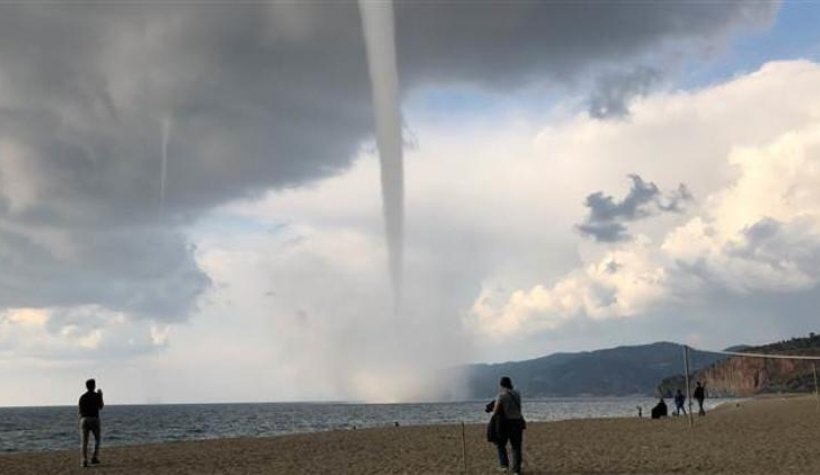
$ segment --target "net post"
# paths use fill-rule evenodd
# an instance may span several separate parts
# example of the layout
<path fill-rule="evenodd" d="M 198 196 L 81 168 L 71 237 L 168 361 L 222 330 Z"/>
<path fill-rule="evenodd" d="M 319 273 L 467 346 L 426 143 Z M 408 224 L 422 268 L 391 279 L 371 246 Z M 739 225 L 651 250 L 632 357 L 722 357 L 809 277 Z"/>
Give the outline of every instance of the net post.
<path fill-rule="evenodd" d="M 465 475 L 468 471 L 466 445 L 465 428 L 465 424 L 462 420 L 461 425 L 461 430 L 462 448 L 463 468 Z"/>
<path fill-rule="evenodd" d="M 689 405 L 688 417 L 689 423 L 689 427 L 692 428 L 693 426 L 692 408 L 691 395 L 690 383 L 689 378 L 689 349 L 687 345 L 683 345 L 683 352 L 684 364 L 685 378 L 686 392 Z"/>

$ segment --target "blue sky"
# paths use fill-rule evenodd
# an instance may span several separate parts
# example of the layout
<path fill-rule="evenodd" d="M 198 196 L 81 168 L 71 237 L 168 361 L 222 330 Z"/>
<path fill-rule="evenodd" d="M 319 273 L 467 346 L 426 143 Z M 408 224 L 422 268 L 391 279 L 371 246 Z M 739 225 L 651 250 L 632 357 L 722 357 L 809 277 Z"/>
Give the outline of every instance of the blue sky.
<path fill-rule="evenodd" d="M 680 87 L 686 88 L 701 87 L 729 79 L 738 74 L 757 70 L 768 61 L 779 60 L 806 59 L 815 61 L 820 59 L 820 33 L 816 26 L 820 20 L 820 9 L 816 1 L 802 1 L 786 0 L 780 6 L 776 17 L 770 26 L 739 33 L 730 39 L 724 51 L 717 52 L 714 60 L 702 62 L 694 61 L 687 64 L 686 71 L 680 81 Z"/>
<path fill-rule="evenodd" d="M 820 8 L 817 2 L 787 0 L 782 3 L 770 24 L 741 29 L 729 37 L 725 43 L 710 53 L 699 53 L 688 57 L 684 65 L 668 76 L 660 88 L 689 90 L 705 87 L 726 81 L 738 75 L 755 71 L 769 61 L 803 59 L 815 61 L 820 60 L 820 30 L 816 25 L 820 24 Z M 558 103 L 566 107 L 567 97 L 578 108 L 585 108 L 583 97 L 572 97 L 578 93 L 559 84 L 552 87 L 548 84 L 515 92 L 491 90 L 468 83 L 451 85 L 443 88 L 429 87 L 408 95 L 404 113 L 408 121 L 439 122 L 444 123 L 464 120 L 499 120 L 499 115 L 506 117 L 524 114 L 544 118 L 556 113 L 553 109 Z"/>

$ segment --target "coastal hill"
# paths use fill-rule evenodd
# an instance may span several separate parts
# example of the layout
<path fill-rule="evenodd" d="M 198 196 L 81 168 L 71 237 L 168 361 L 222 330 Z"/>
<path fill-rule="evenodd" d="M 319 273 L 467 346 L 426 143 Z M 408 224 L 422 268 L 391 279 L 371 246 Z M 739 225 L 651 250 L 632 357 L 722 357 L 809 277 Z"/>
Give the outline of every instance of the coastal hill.
<path fill-rule="evenodd" d="M 664 378 L 683 371 L 682 345 L 668 342 L 658 342 L 645 345 L 629 346 L 575 353 L 557 353 L 534 359 L 515 362 L 470 365 L 465 368 L 468 397 L 477 398 L 492 396 L 497 390 L 499 376 L 507 375 L 512 378 L 516 387 L 529 397 L 544 397 L 652 395 L 656 394 L 658 382 Z M 704 368 L 725 357 L 701 353 L 692 355 L 690 359 L 693 369 Z"/>
<path fill-rule="evenodd" d="M 781 359 L 770 359 L 736 356 L 732 356 L 709 365 L 694 372 L 692 381 L 705 381 L 709 396 L 735 396 L 744 397 L 757 394 L 787 392 L 814 392 L 814 374 L 812 361 Z M 820 356 L 820 335 L 811 334 L 807 337 L 791 339 L 756 347 L 745 347 L 738 351 L 752 353 Z M 661 387 L 665 394 L 685 386 L 683 372 L 662 380 Z"/>

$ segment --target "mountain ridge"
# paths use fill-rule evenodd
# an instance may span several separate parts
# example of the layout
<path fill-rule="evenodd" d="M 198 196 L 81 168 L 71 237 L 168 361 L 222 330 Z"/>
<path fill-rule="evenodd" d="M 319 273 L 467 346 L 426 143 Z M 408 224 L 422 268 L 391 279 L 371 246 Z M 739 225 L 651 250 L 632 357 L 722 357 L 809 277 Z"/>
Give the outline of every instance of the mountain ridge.
<path fill-rule="evenodd" d="M 656 395 L 658 381 L 683 369 L 683 345 L 666 340 L 642 345 L 622 345 L 610 348 L 577 352 L 559 352 L 527 360 L 474 364 L 463 367 L 467 397 L 484 397 L 496 393 L 499 377 L 503 375 L 510 376 L 516 387 L 529 397 L 615 396 L 638 395 Z M 691 361 L 694 370 L 704 367 L 726 357 L 703 353 Z"/>

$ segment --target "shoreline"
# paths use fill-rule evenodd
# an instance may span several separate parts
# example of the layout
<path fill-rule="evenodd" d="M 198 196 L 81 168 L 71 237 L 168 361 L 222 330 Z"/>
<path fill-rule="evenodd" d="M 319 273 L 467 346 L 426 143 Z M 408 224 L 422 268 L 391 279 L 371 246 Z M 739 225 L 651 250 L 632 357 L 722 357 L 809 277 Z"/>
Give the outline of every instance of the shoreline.
<path fill-rule="evenodd" d="M 361 418 L 348 419 L 336 417 L 329 423 L 308 413 L 301 420 L 298 414 L 287 416 L 303 422 L 295 425 L 286 424 L 275 429 L 265 424 L 262 430 L 254 429 L 254 424 L 239 424 L 221 419 L 210 429 L 196 428 L 201 419 L 186 415 L 187 420 L 181 420 L 182 425 L 153 433 L 145 432 L 150 424 L 131 425 L 128 420 L 133 417 L 133 413 L 122 412 L 109 414 L 104 419 L 103 443 L 106 448 L 130 447 L 170 443 L 253 438 L 273 438 L 338 431 L 391 428 L 398 424 L 402 427 L 419 427 L 449 425 L 486 425 L 489 416 L 484 413 L 485 400 L 473 400 L 456 402 L 385 404 L 391 406 L 407 406 L 412 411 L 405 413 L 403 409 L 386 417 L 377 413 Z M 529 423 L 592 419 L 632 418 L 637 416 L 636 404 L 644 409 L 644 416 L 648 417 L 649 410 L 657 400 L 648 396 L 592 396 L 571 398 L 561 397 L 527 398 Z M 31 438 L 21 437 L 18 444 L 11 437 L 0 438 L 0 454 L 34 454 L 74 450 L 77 444 L 72 430 L 76 409 L 72 406 L 49 406 L 44 409 L 62 409 L 61 414 L 52 414 L 48 421 L 59 420 L 59 424 L 53 424 L 38 436 Z M 437 414 L 437 405 L 450 406 L 462 406 L 470 404 L 476 405 L 466 413 L 455 412 L 431 417 L 418 413 L 418 406 L 430 406 L 429 414 Z M 713 410 L 716 406 L 739 401 L 734 398 L 715 398 L 706 402 L 707 410 Z M 133 407 L 162 408 L 166 405 L 108 405 L 109 410 L 129 409 Z M 32 429 L 19 421 L 12 424 L 11 429 Z M 230 403 L 249 407 L 264 406 L 270 403 Z M 181 406 L 223 406 L 223 403 L 211 404 L 187 404 Z M 345 403 L 352 406 L 372 407 L 379 404 Z M 49 440 L 47 433 L 59 433 L 60 437 Z M 577 407 L 568 410 L 561 404 L 567 402 Z M 300 403 L 280 403 L 285 405 L 304 406 Z M 267 417 L 277 417 L 277 413 L 269 413 Z M 186 421 L 193 429 L 187 431 Z M 176 407 L 182 405 L 172 404 L 167 407 Z M 42 421 L 43 415 L 37 415 Z"/>
<path fill-rule="evenodd" d="M 524 473 L 754 473 L 820 473 L 820 415 L 814 395 L 780 395 L 720 406 L 705 417 L 695 416 L 695 426 L 689 429 L 687 417 L 670 417 L 664 420 L 632 417 L 585 419 L 530 423 L 525 435 Z M 104 471 L 114 473 L 453 473 L 463 472 L 461 425 L 441 425 L 386 427 L 294 434 L 263 438 L 230 438 L 110 447 L 102 446 L 101 455 Z M 81 473 L 78 450 L 0 454 L 0 474 Z M 485 441 L 485 424 L 464 424 L 468 473 L 488 473 L 496 467 L 494 447 Z"/>

